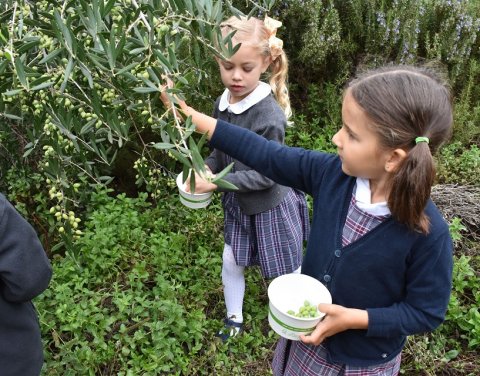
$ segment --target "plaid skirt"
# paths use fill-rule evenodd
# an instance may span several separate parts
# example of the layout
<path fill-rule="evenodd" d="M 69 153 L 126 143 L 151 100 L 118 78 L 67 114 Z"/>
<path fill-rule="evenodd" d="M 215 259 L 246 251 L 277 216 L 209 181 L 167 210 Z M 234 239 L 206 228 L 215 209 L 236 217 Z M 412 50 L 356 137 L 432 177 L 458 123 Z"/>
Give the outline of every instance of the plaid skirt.
<path fill-rule="evenodd" d="M 224 210 L 224 233 L 225 243 L 231 246 L 237 265 L 242 266 L 248 266 L 259 265 L 263 276 L 267 278 L 273 278 L 277 276 L 293 272 L 300 267 L 303 257 L 304 242 L 308 239 L 310 227 L 309 216 L 305 196 L 301 191 L 290 189 L 280 204 L 269 210 L 253 215 L 245 215 L 239 207 L 235 192 L 225 192 L 222 198 L 222 202 Z"/>
<path fill-rule="evenodd" d="M 325 347 L 320 344 L 319 346 L 307 345 L 299 341 L 290 341 L 282 337 L 277 344 L 272 364 L 273 376 L 316 376 L 320 375 L 325 376 L 395 376 L 399 374 L 401 361 L 401 352 L 393 359 L 384 363 L 372 366 L 362 367 L 355 367 L 343 364 L 329 363 L 327 359 L 327 351 Z"/>

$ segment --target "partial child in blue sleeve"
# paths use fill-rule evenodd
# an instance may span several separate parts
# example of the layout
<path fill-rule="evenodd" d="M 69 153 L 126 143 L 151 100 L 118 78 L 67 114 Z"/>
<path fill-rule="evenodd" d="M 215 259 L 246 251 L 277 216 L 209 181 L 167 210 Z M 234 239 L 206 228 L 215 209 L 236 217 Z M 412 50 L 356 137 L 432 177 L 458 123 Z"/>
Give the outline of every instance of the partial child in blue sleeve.
<path fill-rule="evenodd" d="M 280 184 L 306 192 L 313 197 L 313 214 L 312 227 L 301 272 L 319 280 L 330 290 L 334 304 L 319 304 L 319 310 L 327 314 L 310 336 L 302 336 L 301 341 L 280 340 L 276 349 L 273 364 L 273 375 L 395 375 L 399 373 L 402 349 L 409 335 L 435 330 L 444 320 L 450 296 L 453 260 L 452 253 L 453 248 L 448 225 L 430 198 L 430 191 L 435 178 L 434 154 L 449 137 L 452 129 L 452 109 L 450 91 L 432 70 L 400 64 L 372 70 L 353 79 L 345 89 L 342 108 L 342 126 L 332 139 L 337 148 L 337 155 L 295 148 L 268 141 L 252 132 L 200 113 L 180 101 L 180 105 L 185 115 L 190 116 L 199 131 L 208 134 L 211 145 Z"/>
<path fill-rule="evenodd" d="M 43 347 L 40 335 L 40 327 L 37 313 L 31 299 L 41 294 L 47 287 L 51 278 L 52 270 L 48 259 L 34 229 L 15 209 L 5 197 L 0 194 L 0 376 L 39 376 L 43 363 Z"/>

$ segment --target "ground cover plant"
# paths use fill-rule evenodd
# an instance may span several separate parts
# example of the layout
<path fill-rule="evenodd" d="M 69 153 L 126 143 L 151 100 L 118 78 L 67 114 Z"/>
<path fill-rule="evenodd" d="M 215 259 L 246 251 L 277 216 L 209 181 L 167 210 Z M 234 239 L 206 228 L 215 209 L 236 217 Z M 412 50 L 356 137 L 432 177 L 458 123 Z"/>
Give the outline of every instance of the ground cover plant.
<path fill-rule="evenodd" d="M 480 371 L 480 246 L 479 199 L 480 163 L 480 3 L 476 1 L 423 0 L 419 1 L 349 0 L 228 1 L 155 0 L 3 1 L 0 6 L 0 188 L 37 229 L 55 268 L 51 287 L 37 300 L 46 352 L 44 375 L 267 375 L 277 336 L 267 327 L 267 284 L 255 270 L 248 273 L 245 307 L 246 331 L 235 343 L 224 345 L 213 339 L 224 311 L 221 285 L 222 213 L 217 194 L 207 210 L 191 211 L 180 205 L 173 177 L 186 166 L 198 167 L 208 149 L 198 135 L 166 113 L 157 96 L 163 72 L 174 78 L 176 92 L 191 99 L 208 112 L 221 89 L 212 51 L 218 21 L 237 10 L 261 16 L 266 13 L 284 22 L 277 35 L 283 39 L 291 63 L 289 87 L 294 111 L 293 126 L 287 130 L 287 144 L 335 152 L 330 140 L 340 124 L 341 93 L 344 83 L 356 70 L 388 62 L 425 63 L 438 65 L 451 83 L 456 112 L 452 140 L 438 155 L 438 181 L 431 195 L 448 220 L 455 243 L 455 267 L 451 302 L 445 323 L 432 334 L 411 337 L 406 345 L 401 372 L 406 375 L 477 375 Z"/>
<path fill-rule="evenodd" d="M 222 345 L 215 337 L 222 311 L 222 295 L 220 278 L 222 239 L 218 237 L 221 213 L 219 202 L 200 212 L 180 206 L 176 193 L 171 192 L 162 197 L 171 203 L 155 207 L 147 201 L 147 194 L 142 194 L 135 198 L 128 198 L 124 195 L 110 197 L 105 190 L 94 194 L 92 205 L 98 208 L 89 214 L 82 237 L 77 241 L 78 251 L 54 259 L 54 278 L 48 291 L 36 302 L 45 336 L 47 350 L 46 375 L 174 375 L 244 374 L 250 369 L 253 374 L 261 374 L 268 369 L 268 361 L 274 337 L 266 325 L 266 305 L 265 284 L 253 284 L 247 291 L 248 317 L 248 331 L 234 347 Z M 247 277 L 259 279 L 260 275 L 253 273 Z"/>

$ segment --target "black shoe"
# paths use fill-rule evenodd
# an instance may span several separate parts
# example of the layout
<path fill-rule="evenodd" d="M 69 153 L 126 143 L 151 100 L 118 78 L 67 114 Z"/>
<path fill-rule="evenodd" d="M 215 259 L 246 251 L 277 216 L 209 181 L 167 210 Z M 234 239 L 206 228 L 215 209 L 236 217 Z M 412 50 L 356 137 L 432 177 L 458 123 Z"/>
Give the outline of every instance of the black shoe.
<path fill-rule="evenodd" d="M 239 323 L 235 322 L 228 318 L 224 318 L 224 326 L 216 335 L 216 337 L 218 337 L 224 342 L 228 340 L 229 338 L 234 337 L 241 333 L 243 329 L 243 323 Z"/>

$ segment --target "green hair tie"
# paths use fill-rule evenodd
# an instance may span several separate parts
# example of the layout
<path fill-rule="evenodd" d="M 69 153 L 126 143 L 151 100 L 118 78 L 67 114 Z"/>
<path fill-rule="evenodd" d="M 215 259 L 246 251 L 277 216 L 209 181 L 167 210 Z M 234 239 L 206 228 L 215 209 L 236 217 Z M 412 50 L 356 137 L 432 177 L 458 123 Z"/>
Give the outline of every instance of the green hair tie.
<path fill-rule="evenodd" d="M 415 143 L 417 144 L 421 142 L 426 142 L 428 145 L 429 141 L 429 138 L 427 137 L 416 137 L 415 139 Z"/>

